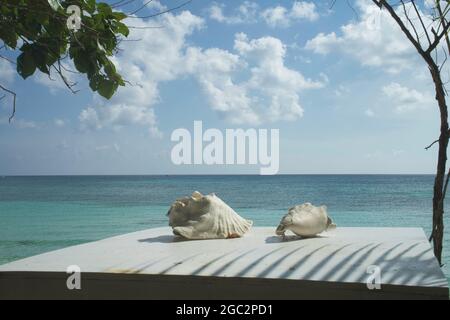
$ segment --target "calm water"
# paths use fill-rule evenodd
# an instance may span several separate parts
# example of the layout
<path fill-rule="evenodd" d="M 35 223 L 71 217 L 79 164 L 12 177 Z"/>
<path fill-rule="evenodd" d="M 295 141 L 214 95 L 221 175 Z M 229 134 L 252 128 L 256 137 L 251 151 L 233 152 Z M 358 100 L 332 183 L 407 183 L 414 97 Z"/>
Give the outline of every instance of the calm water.
<path fill-rule="evenodd" d="M 40 253 L 128 232 L 167 225 L 166 212 L 173 199 L 192 193 L 195 189 L 205 193 L 215 192 L 244 217 L 254 220 L 256 226 L 276 226 L 282 216 L 290 206 L 308 201 L 317 204 L 326 204 L 330 214 L 339 226 L 423 227 L 428 235 L 431 224 L 431 204 L 433 176 L 421 175 L 401 176 L 377 175 L 373 176 L 361 175 L 318 175 L 302 176 L 172 176 L 50 177 L 0 177 L 0 264 Z M 445 242 L 445 272 L 449 278 L 447 267 L 450 261 L 450 243 L 448 235 Z M 446 225 L 450 229 L 450 219 L 446 216 Z"/>

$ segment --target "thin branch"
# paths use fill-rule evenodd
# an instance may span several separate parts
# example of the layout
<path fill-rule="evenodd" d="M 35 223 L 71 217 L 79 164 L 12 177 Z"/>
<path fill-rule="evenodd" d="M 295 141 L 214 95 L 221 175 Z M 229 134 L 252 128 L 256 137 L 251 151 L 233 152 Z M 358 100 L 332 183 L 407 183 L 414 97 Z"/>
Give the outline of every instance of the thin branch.
<path fill-rule="evenodd" d="M 11 116 L 9 118 L 9 123 L 11 123 L 11 121 L 14 117 L 16 112 L 16 93 L 12 91 L 7 88 L 6 88 L 0 84 L 0 89 L 1 89 L 10 94 L 13 96 L 13 110 Z"/>
<path fill-rule="evenodd" d="M 127 26 L 128 29 L 160 29 L 164 28 L 164 26 Z"/>
<path fill-rule="evenodd" d="M 439 44 L 443 37 L 447 35 L 447 31 L 448 33 L 450 26 L 450 22 L 449 24 L 445 24 L 444 27 L 443 31 L 438 35 L 434 31 L 435 37 L 435 39 L 431 46 L 426 50 L 426 53 L 431 53 Z"/>
<path fill-rule="evenodd" d="M 396 13 L 392 6 L 385 0 L 372 0 L 372 2 L 376 4 L 381 10 L 383 6 L 384 6 L 390 14 L 391 16 L 397 23 L 400 27 L 403 32 L 417 50 L 421 56 L 425 57 L 425 53 L 421 46 L 420 45 L 416 40 L 399 16 Z"/>
<path fill-rule="evenodd" d="M 78 90 L 74 90 L 73 87 L 78 83 L 70 83 L 66 77 L 64 75 L 61 69 L 61 62 L 62 61 L 58 60 L 58 67 L 57 67 L 54 65 L 51 66 L 56 70 L 62 80 L 68 89 L 74 94 L 75 94 L 80 91 Z"/>
<path fill-rule="evenodd" d="M 446 50 L 443 47 L 442 50 L 444 55 L 444 59 L 439 69 L 440 74 L 442 70 L 446 63 L 448 59 L 448 55 Z"/>
<path fill-rule="evenodd" d="M 123 0 L 121 1 L 116 2 L 118 3 L 114 3 L 110 5 L 112 7 L 110 8 L 115 8 L 119 7 L 124 6 L 133 2 L 137 0 Z"/>
<path fill-rule="evenodd" d="M 12 60 L 11 59 L 6 57 L 2 55 L 0 55 L 0 58 L 5 60 L 11 63 L 12 64 L 16 64 L 16 62 Z"/>
<path fill-rule="evenodd" d="M 447 23 L 448 26 L 448 23 L 443 15 L 442 9 L 440 3 L 440 1 L 438 1 L 437 4 L 437 9 L 440 16 L 442 26 L 443 25 L 445 25 Z M 445 41 L 446 39 L 447 48 L 449 51 L 450 53 L 450 40 L 447 33 L 445 33 Z"/>
<path fill-rule="evenodd" d="M 432 148 L 435 144 L 437 144 L 440 140 L 439 139 L 435 141 L 428 146 L 424 148 L 426 149 L 424 150 L 428 150 L 427 151 Z"/>
<path fill-rule="evenodd" d="M 406 18 L 411 26 L 416 36 L 417 41 L 419 44 L 420 46 L 420 38 L 416 28 L 413 22 L 412 22 L 406 9 L 406 6 L 403 0 L 401 0 L 401 3 L 403 8 L 404 14 Z"/>
<path fill-rule="evenodd" d="M 428 150 L 430 149 L 441 140 L 439 139 L 435 140 L 437 141 L 432 142 L 429 146 L 425 147 L 425 150 L 429 151 Z M 450 134 L 450 130 L 449 129 L 448 134 Z"/>
<path fill-rule="evenodd" d="M 346 2 L 348 6 L 353 12 L 355 14 L 356 18 L 359 18 L 359 15 L 355 8 L 353 7 L 349 0 L 346 0 Z M 333 0 L 330 6 L 330 10 L 333 9 L 333 8 L 337 2 L 337 0 Z"/>
<path fill-rule="evenodd" d="M 153 0 L 149 0 L 142 5 L 142 6 L 135 10 L 129 13 L 128 15 L 132 15 L 135 14 L 145 8 L 152 2 L 153 2 Z"/>
<path fill-rule="evenodd" d="M 425 34 L 427 38 L 428 42 L 431 47 L 432 44 L 431 39 L 430 39 L 427 28 L 426 28 L 421 16 L 416 5 L 414 1 L 411 1 L 412 4 L 419 19 Z"/>
<path fill-rule="evenodd" d="M 145 16 L 128 16 L 128 18 L 137 18 L 144 19 L 156 17 L 176 10 L 181 8 L 187 5 L 193 1 L 191 0 L 189 0 L 175 7 L 170 8 L 166 10 L 161 11 L 157 13 Z"/>

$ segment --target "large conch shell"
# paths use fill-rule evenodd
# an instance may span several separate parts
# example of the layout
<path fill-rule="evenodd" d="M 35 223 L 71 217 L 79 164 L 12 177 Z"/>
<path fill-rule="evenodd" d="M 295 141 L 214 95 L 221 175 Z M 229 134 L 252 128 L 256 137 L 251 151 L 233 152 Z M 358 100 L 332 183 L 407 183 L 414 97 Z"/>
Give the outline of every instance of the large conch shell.
<path fill-rule="evenodd" d="M 275 233 L 280 236 L 284 236 L 286 231 L 289 230 L 295 234 L 302 237 L 313 237 L 327 230 L 331 230 L 336 228 L 336 226 L 328 215 L 326 206 L 317 207 L 309 203 L 295 206 L 289 210 L 287 215 L 283 217 Z"/>
<path fill-rule="evenodd" d="M 191 196 L 176 200 L 172 205 L 168 212 L 169 220 L 169 224 L 173 229 L 174 234 L 185 238 L 198 240 L 203 239 L 225 239 L 242 237 L 252 226 L 253 222 L 240 217 L 236 212 L 218 197 L 214 194 L 204 195 L 196 191 Z"/>

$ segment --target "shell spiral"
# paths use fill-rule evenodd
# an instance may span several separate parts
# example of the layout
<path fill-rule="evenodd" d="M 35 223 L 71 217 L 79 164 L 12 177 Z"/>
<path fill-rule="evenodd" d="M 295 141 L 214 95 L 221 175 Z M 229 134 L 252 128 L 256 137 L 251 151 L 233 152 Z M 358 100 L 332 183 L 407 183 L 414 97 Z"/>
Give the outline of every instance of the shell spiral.
<path fill-rule="evenodd" d="M 253 222 L 245 219 L 240 216 L 222 200 L 214 194 L 204 195 L 196 191 L 189 197 L 178 199 L 172 204 L 168 212 L 169 220 L 169 224 L 173 229 L 174 234 L 185 238 L 194 240 L 207 239 L 225 239 L 241 237 L 251 228 Z"/>
<path fill-rule="evenodd" d="M 276 231 L 276 234 L 284 236 L 286 231 L 289 230 L 295 234 L 302 237 L 312 237 L 327 230 L 331 230 L 336 228 L 336 226 L 328 215 L 326 206 L 317 207 L 308 202 L 302 205 L 298 205 L 288 210 L 288 214 L 283 217 Z"/>

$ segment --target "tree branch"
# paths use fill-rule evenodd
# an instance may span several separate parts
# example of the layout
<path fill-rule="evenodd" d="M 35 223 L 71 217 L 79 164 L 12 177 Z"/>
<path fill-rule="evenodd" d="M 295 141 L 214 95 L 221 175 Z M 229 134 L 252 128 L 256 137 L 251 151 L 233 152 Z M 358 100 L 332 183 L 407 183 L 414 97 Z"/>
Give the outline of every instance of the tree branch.
<path fill-rule="evenodd" d="M 438 36 L 437 33 L 433 33 L 435 34 L 435 39 L 431 46 L 426 50 L 426 53 L 430 53 L 437 47 L 444 36 L 446 36 L 448 31 L 449 31 L 450 25 L 449 23 L 448 23 L 444 25 L 443 30 Z"/>
<path fill-rule="evenodd" d="M 428 150 L 440 141 L 440 139 L 437 139 L 437 140 L 430 144 L 429 146 L 425 147 L 425 150 Z M 448 132 L 449 136 L 450 134 L 450 129 Z"/>
<path fill-rule="evenodd" d="M 384 6 L 390 14 L 393 19 L 397 22 L 402 31 L 414 46 L 417 50 L 421 56 L 425 57 L 425 52 L 421 46 L 416 40 L 399 16 L 397 14 L 391 5 L 385 0 L 372 0 L 372 2 L 376 4 L 381 10 L 383 6 Z"/>
<path fill-rule="evenodd" d="M 418 17 L 423 29 L 429 44 L 431 47 L 432 43 L 431 40 L 429 36 L 427 28 L 426 28 L 422 18 L 414 1 L 411 1 L 411 2 Z"/>
<path fill-rule="evenodd" d="M 137 18 L 144 19 L 156 17 L 176 10 L 181 8 L 187 5 L 193 1 L 191 0 L 187 0 L 189 1 L 186 1 L 177 6 L 161 11 L 157 13 L 145 16 L 135 16 L 129 15 L 126 17 L 131 18 Z"/>
<path fill-rule="evenodd" d="M 414 24 L 411 20 L 406 9 L 406 6 L 403 0 L 401 0 L 401 3 L 403 8 L 404 14 L 412 28 L 416 36 L 417 41 L 419 44 L 420 46 L 420 37 Z"/>
<path fill-rule="evenodd" d="M 10 124 L 15 115 L 16 109 L 16 93 L 9 89 L 5 87 L 0 84 L 0 89 L 1 89 L 10 94 L 13 96 L 13 110 L 11 116 L 9 118 L 9 122 Z"/>
<path fill-rule="evenodd" d="M 437 9 L 440 16 L 442 26 L 449 23 L 447 22 L 444 15 L 443 14 L 442 9 L 440 3 L 440 1 L 437 1 Z M 445 33 L 445 37 L 447 48 L 449 51 L 450 53 L 450 40 L 447 33 Z"/>

